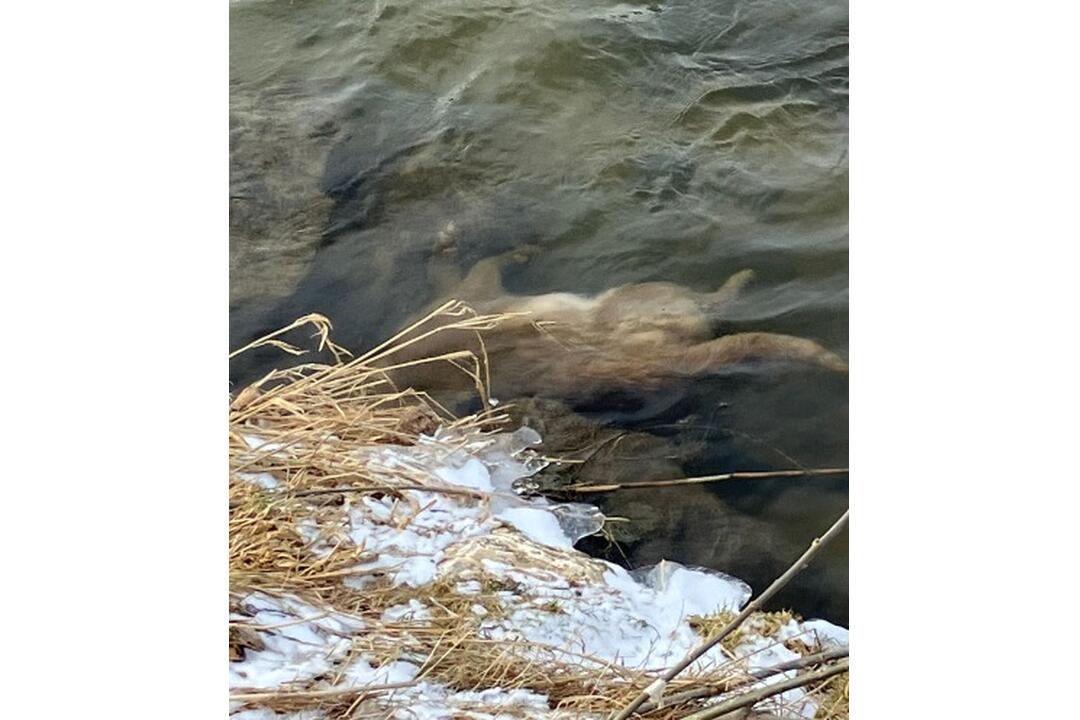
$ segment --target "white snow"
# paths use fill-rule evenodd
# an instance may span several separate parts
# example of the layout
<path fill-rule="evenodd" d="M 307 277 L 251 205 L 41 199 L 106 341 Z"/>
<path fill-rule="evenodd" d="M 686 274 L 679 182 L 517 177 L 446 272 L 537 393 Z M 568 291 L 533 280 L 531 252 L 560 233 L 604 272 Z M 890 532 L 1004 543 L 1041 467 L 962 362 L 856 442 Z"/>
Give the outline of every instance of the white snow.
<path fill-rule="evenodd" d="M 230 720 L 323 720 L 326 716 L 320 711 L 306 710 L 294 713 L 278 714 L 271 710 L 266 708 L 250 708 L 252 709 L 241 710 L 230 714 Z"/>
<path fill-rule="evenodd" d="M 802 628 L 809 634 L 805 641 L 812 645 L 815 639 L 822 648 L 833 647 L 845 648 L 849 647 L 849 630 L 823 620 L 818 619 L 802 622 Z"/>
<path fill-rule="evenodd" d="M 344 582 L 360 589 L 382 577 L 397 585 L 420 587 L 438 579 L 455 579 L 458 593 L 480 593 L 483 578 L 498 579 L 514 589 L 497 593 L 503 611 L 493 614 L 480 604 L 471 606 L 484 638 L 520 642 L 514 652 L 537 661 L 556 659 L 598 667 L 614 662 L 630 669 L 659 673 L 683 657 L 703 640 L 688 624 L 688 617 L 742 609 L 752 592 L 743 581 L 719 572 L 667 562 L 631 573 L 613 564 L 583 558 L 574 562 L 595 572 L 587 581 L 563 575 L 557 559 L 575 552 L 572 543 L 599 528 L 604 518 L 592 505 L 553 504 L 542 498 L 526 498 L 514 493 L 515 483 L 538 472 L 545 465 L 530 448 L 541 440 L 534 430 L 524 429 L 474 440 L 443 430 L 415 446 L 381 446 L 363 450 L 370 472 L 391 475 L 403 468 L 421 468 L 446 487 L 474 491 L 483 497 L 429 490 L 400 490 L 396 496 L 344 496 L 345 525 L 323 528 L 312 518 L 301 522 L 298 529 L 316 552 L 327 552 L 340 541 L 364 548 L 365 559 Z M 232 617 L 257 629 L 266 649 L 247 651 L 244 661 L 230 663 L 230 686 L 238 691 L 293 686 L 336 674 L 339 684 L 360 686 L 410 683 L 377 696 L 393 717 L 427 719 L 458 717 L 556 717 L 544 696 L 521 690 L 488 689 L 477 692 L 456 692 L 417 676 L 419 665 L 401 660 L 377 667 L 377 659 L 350 651 L 353 635 L 365 627 L 358 619 L 329 614 L 293 599 L 256 594 L 244 600 L 254 616 Z M 748 670 L 767 668 L 799 656 L 782 644 L 795 636 L 808 643 L 847 645 L 847 631 L 822 620 L 788 624 L 772 639 L 750 632 L 736 652 Z M 550 564 L 535 568 L 528 562 L 510 564 L 485 553 L 485 542 L 519 532 L 515 547 L 532 558 L 554 558 Z M 782 695 L 769 706 L 790 716 L 812 717 L 817 706 L 798 688 Z M 415 599 L 384 611 L 382 623 L 420 622 L 431 617 L 429 608 Z M 689 675 L 733 662 L 718 645 L 687 669 Z M 258 710 L 244 710 L 233 718 L 263 720 Z M 259 475 L 243 478 L 270 489 L 277 487 Z M 314 720 L 318 715 L 294 714 L 295 720 Z M 779 682 L 792 673 L 770 677 L 765 682 Z M 508 713 L 493 715 L 486 711 L 504 707 Z M 251 446 L 263 444 L 258 438 L 245 438 Z M 475 559 L 459 563 L 458 556 Z"/>
<path fill-rule="evenodd" d="M 260 593 L 255 593 L 246 597 L 242 604 L 252 614 L 234 615 L 229 619 L 258 631 L 265 648 L 261 650 L 248 649 L 243 662 L 230 662 L 230 687 L 252 689 L 272 689 L 286 684 L 308 680 L 330 670 L 334 662 L 344 657 L 352 643 L 352 635 L 365 626 L 361 620 L 337 614 L 329 615 L 324 611 L 292 598 L 276 598 Z"/>
<path fill-rule="evenodd" d="M 265 489 L 275 489 L 280 486 L 280 482 L 270 473 L 245 473 L 241 472 L 236 475 L 241 479 L 259 486 Z"/>
<path fill-rule="evenodd" d="M 483 491 L 492 491 L 493 488 L 488 470 L 482 462 L 475 458 L 469 458 L 461 468 L 439 468 L 435 470 L 435 475 L 453 485 L 472 488 Z"/>
<path fill-rule="evenodd" d="M 399 694 L 399 701 L 409 699 L 395 710 L 391 717 L 402 720 L 455 720 L 459 718 L 471 718 L 475 720 L 511 720 L 522 717 L 534 718 L 567 717 L 554 714 L 549 710 L 546 696 L 523 690 L 505 690 L 496 688 L 479 691 L 464 691 L 454 692 L 434 683 L 422 683 L 415 688 Z M 497 715 L 484 711 L 492 709 L 498 710 Z"/>
<path fill-rule="evenodd" d="M 391 622 L 403 620 L 422 620 L 430 618 L 430 613 L 427 608 L 422 603 L 415 599 L 410 599 L 407 604 L 394 606 L 384 611 L 381 617 L 382 622 Z"/>
<path fill-rule="evenodd" d="M 671 561 L 663 561 L 643 572 L 633 572 L 634 577 L 659 593 L 665 604 L 680 608 L 684 615 L 707 615 L 726 610 L 737 612 L 750 599 L 752 592 L 750 587 L 742 581 L 726 574 L 701 568 L 690 569 Z"/>
<path fill-rule="evenodd" d="M 348 681 L 347 685 L 368 687 L 374 685 L 397 684 L 406 683 L 415 679 L 419 672 L 419 667 L 415 664 L 403 661 L 397 661 L 378 667 L 372 664 L 367 660 L 362 658 L 350 664 L 343 674 Z"/>
<path fill-rule="evenodd" d="M 499 513 L 496 517 L 514 527 L 531 539 L 539 543 L 550 546 L 570 548 L 573 544 L 560 527 L 557 517 L 550 511 L 542 507 L 516 507 L 506 509 Z"/>

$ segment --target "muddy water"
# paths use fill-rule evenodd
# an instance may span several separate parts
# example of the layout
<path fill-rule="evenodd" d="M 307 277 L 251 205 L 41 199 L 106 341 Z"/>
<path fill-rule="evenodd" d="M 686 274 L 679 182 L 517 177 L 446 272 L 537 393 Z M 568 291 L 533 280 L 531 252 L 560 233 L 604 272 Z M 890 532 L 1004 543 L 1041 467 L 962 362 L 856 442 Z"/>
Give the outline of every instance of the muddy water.
<path fill-rule="evenodd" d="M 529 263 L 508 269 L 503 282 L 513 293 L 593 292 L 628 283 L 664 280 L 707 291 L 740 268 L 754 268 L 758 277 L 720 331 L 759 330 L 802 335 L 847 355 L 847 10 L 845 2 L 726 1 L 630 2 L 499 0 L 345 2 L 281 0 L 231 4 L 230 93 L 230 318 L 232 347 L 311 310 L 332 317 L 340 343 L 360 349 L 386 336 L 438 294 L 430 260 L 450 236 L 457 268 L 465 271 L 479 259 L 528 243 L 541 249 Z M 712 473 L 730 470 L 847 464 L 847 380 L 821 371 L 771 366 L 749 367 L 648 393 L 584 397 L 574 410 L 594 423 L 659 439 L 667 463 L 651 472 Z M 632 501 L 652 535 L 627 537 L 617 549 L 593 548 L 631 565 L 662 556 L 740 574 L 759 590 L 847 505 L 846 480 L 732 483 L 704 491 L 662 490 Z M 803 612 L 847 621 L 846 545 L 842 545 L 778 602 Z M 268 358 L 256 357 L 229 369 L 234 383 L 251 378 Z M 664 509 L 650 524 L 641 507 Z M 644 475 L 645 459 L 630 459 Z"/>

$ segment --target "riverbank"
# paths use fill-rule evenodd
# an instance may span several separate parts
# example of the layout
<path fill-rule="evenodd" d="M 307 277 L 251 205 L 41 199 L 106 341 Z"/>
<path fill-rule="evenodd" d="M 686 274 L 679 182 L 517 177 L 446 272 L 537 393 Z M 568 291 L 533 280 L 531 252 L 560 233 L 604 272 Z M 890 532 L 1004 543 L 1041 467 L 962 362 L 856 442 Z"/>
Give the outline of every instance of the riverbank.
<path fill-rule="evenodd" d="M 394 353 L 420 334 L 466 329 L 482 332 L 500 321 L 453 305 L 364 356 L 352 357 L 329 339 L 329 323 L 314 315 L 239 352 L 272 346 L 294 355 L 303 349 L 287 342 L 297 333 L 315 327 L 318 349 L 336 360 L 275 371 L 232 396 L 230 410 L 230 707 L 234 718 L 398 717 L 402 718 L 603 717 L 619 710 L 743 608 L 753 593 L 743 581 L 720 573 L 664 562 L 632 572 L 573 550 L 577 539 L 603 530 L 604 518 L 595 507 L 576 503 L 554 503 L 528 493 L 530 480 L 548 464 L 539 432 L 510 425 L 508 413 L 485 396 L 485 359 L 462 351 L 422 362 L 453 362 L 462 369 L 462 388 L 477 388 L 487 410 L 457 419 L 424 394 L 398 388 L 373 364 L 392 365 Z M 789 613 L 758 613 L 667 685 L 662 700 L 642 707 L 644 717 L 676 718 L 752 690 L 808 676 L 816 659 L 846 655 L 847 631 L 822 621 L 805 621 Z M 782 717 L 846 717 L 847 673 L 771 696 L 754 708 Z"/>

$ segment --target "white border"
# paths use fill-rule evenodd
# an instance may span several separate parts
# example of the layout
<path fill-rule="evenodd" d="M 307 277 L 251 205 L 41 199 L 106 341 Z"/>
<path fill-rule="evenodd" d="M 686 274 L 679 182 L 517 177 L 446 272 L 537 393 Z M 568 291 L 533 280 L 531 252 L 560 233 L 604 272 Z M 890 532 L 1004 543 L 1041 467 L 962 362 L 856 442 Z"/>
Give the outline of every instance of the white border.
<path fill-rule="evenodd" d="M 5 343 L 4 523 L 5 715 L 10 717 L 209 718 L 228 714 L 224 615 L 227 581 L 226 417 L 228 144 L 227 105 L 228 6 L 224 3 L 15 3 L 4 8 L 2 135 Z"/>
<path fill-rule="evenodd" d="M 851 384 L 853 716 L 857 718 L 1064 717 L 1076 713 L 1066 678 L 1072 649 L 1071 575 L 1076 564 L 1076 419 L 1077 395 L 1075 222 L 1077 149 L 1074 36 L 1076 13 L 1062 4 L 914 3 L 887 5 L 862 1 L 852 7 L 851 158 Z"/>
<path fill-rule="evenodd" d="M 862 0 L 852 8 L 851 274 L 853 707 L 857 718 L 1069 717 L 1073 568 L 1076 564 L 1077 400 L 1075 216 L 1077 185 L 1075 11 L 1064 3 L 873 3 Z M 224 482 L 227 319 L 227 7 L 225 3 L 52 3 L 5 8 L 3 174 L 6 423 L 4 509 L 7 713 L 11 716 L 221 717 L 226 711 L 222 615 L 226 582 Z"/>

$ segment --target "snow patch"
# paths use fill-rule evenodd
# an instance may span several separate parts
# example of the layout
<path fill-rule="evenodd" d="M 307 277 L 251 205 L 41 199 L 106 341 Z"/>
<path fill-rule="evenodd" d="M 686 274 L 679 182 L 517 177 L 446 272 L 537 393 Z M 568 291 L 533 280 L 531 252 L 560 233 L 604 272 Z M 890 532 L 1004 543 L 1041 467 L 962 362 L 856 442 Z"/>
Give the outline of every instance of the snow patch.
<path fill-rule="evenodd" d="M 364 549 L 363 560 L 344 583 L 361 589 L 381 579 L 399 586 L 419 587 L 447 578 L 461 594 L 479 594 L 492 580 L 505 587 L 492 595 L 503 606 L 497 614 L 478 602 L 469 607 L 483 638 L 515 644 L 512 651 L 538 662 L 561 660 L 602 670 L 609 663 L 657 675 L 699 645 L 702 639 L 689 625 L 689 617 L 742 609 L 752 592 L 745 582 L 716 571 L 666 562 L 631 573 L 616 565 L 593 560 L 575 562 L 594 571 L 587 580 L 562 573 L 557 559 L 573 553 L 573 542 L 600 529 L 604 518 L 594 506 L 553 503 L 517 493 L 520 485 L 546 465 L 531 448 L 541 440 L 535 431 L 524 427 L 515 432 L 469 438 L 442 429 L 413 446 L 379 446 L 356 451 L 373 475 L 387 474 L 388 484 L 402 468 L 420 468 L 450 491 L 409 489 L 382 496 L 343 496 L 344 525 L 324 528 L 313 516 L 297 526 L 314 553 L 328 553 L 343 541 Z M 392 718 L 448 718 L 557 717 L 544 696 L 524 690 L 488 689 L 457 693 L 435 682 L 417 679 L 419 665 L 401 660 L 378 666 L 376 659 L 352 652 L 355 634 L 366 629 L 360 620 L 325 612 L 294 599 L 255 594 L 242 601 L 246 613 L 232 618 L 257 630 L 264 648 L 247 650 L 243 660 L 230 663 L 230 687 L 241 690 L 301 687 L 329 676 L 348 686 L 408 684 L 377 695 Z M 797 637 L 804 642 L 847 646 L 848 632 L 823 620 L 786 624 L 771 638 L 750 631 L 735 653 L 750 672 L 799 657 L 783 643 Z M 768 707 L 785 716 L 812 717 L 817 707 L 799 688 L 773 699 Z M 423 622 L 433 610 L 414 599 L 383 611 L 381 623 Z M 529 555 L 525 560 L 489 557 L 483 543 L 505 537 L 507 525 L 519 534 L 513 551 Z M 688 676 L 733 663 L 718 645 L 688 667 Z M 241 720 L 270 720 L 268 714 L 233 706 Z M 273 476 L 243 478 L 269 488 Z M 767 677 L 763 684 L 779 682 L 794 672 Z M 295 720 L 315 720 L 319 715 L 294 714 Z M 249 445 L 267 447 L 259 438 L 245 438 Z"/>
<path fill-rule="evenodd" d="M 808 642 L 812 644 L 815 639 L 822 648 L 834 647 L 839 648 L 849 648 L 849 631 L 841 627 L 824 620 L 816 619 L 803 622 L 802 629 L 809 634 Z"/>
<path fill-rule="evenodd" d="M 516 507 L 506 509 L 499 513 L 496 517 L 517 529 L 531 539 L 545 546 L 572 548 L 572 543 L 561 528 L 557 518 L 549 509 L 538 507 Z"/>

